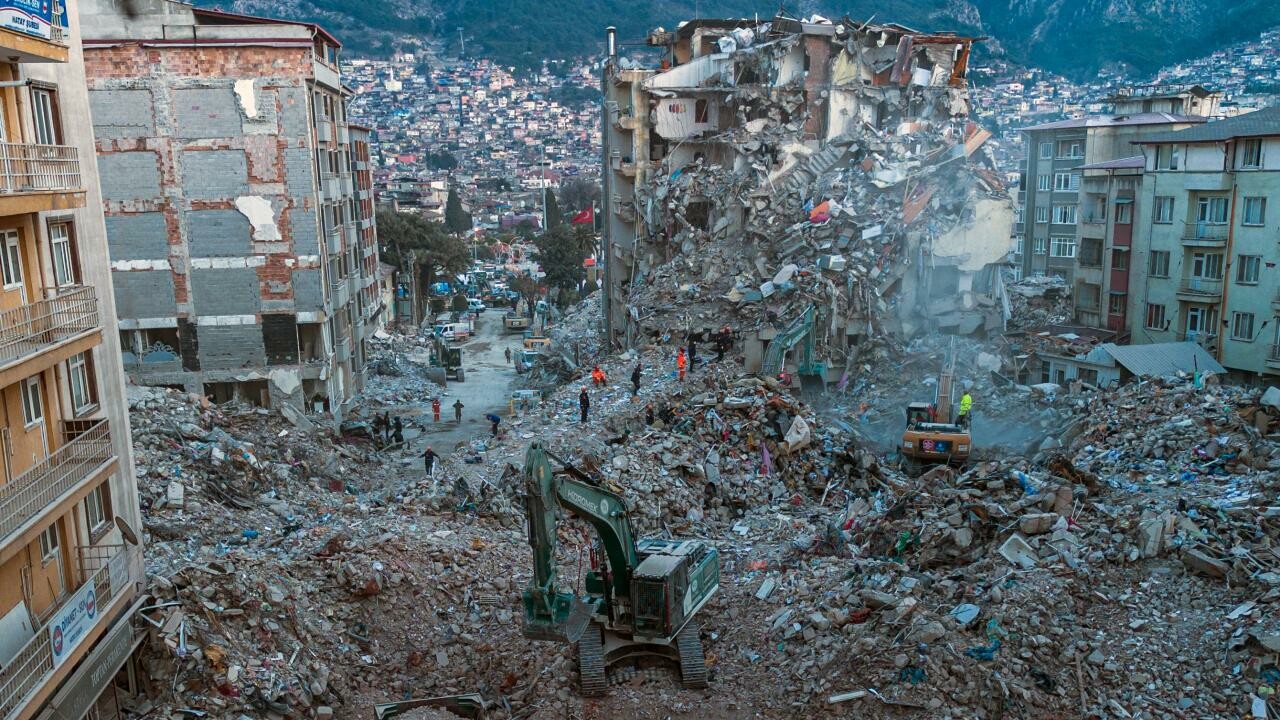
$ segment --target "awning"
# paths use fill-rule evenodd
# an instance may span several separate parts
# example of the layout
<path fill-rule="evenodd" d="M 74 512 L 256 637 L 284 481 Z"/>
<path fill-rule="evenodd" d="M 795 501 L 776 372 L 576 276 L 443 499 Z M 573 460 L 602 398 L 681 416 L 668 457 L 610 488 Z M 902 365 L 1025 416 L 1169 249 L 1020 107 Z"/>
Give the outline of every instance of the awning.
<path fill-rule="evenodd" d="M 1134 201 L 1134 199 L 1129 197 L 1117 197 L 1114 202 L 1121 205 L 1128 204 L 1132 204 Z"/>

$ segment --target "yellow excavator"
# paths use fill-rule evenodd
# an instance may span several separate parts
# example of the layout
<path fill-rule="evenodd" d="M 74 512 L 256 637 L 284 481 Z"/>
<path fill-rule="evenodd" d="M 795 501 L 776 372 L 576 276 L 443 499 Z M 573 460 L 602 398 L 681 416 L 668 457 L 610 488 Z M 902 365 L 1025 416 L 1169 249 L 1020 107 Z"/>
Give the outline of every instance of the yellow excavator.
<path fill-rule="evenodd" d="M 953 386 L 955 358 L 954 346 L 945 361 L 937 383 L 934 403 L 914 402 L 907 406 L 907 422 L 900 446 L 900 451 L 906 471 L 916 472 L 930 465 L 946 465 L 959 466 L 968 462 L 972 445 L 968 418 L 958 418 L 956 412 Z"/>

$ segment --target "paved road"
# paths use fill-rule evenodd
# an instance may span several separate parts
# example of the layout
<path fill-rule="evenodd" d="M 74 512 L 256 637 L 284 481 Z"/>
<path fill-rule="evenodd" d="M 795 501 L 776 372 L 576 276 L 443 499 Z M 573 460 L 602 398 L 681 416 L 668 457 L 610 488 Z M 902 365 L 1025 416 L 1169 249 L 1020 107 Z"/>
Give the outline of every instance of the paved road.
<path fill-rule="evenodd" d="M 483 418 L 484 414 L 495 413 L 505 418 L 516 374 L 513 366 L 506 361 L 504 352 L 508 347 L 514 353 L 522 347 L 522 335 L 518 333 L 503 333 L 502 312 L 490 309 L 477 320 L 476 335 L 462 346 L 464 353 L 465 382 L 449 381 L 442 402 L 442 422 L 434 426 L 429 414 L 423 417 L 423 424 L 428 427 L 426 435 L 439 452 L 476 435 L 488 432 L 488 424 Z M 455 423 L 452 405 L 459 398 L 465 406 L 461 423 Z M 421 440 L 414 440 L 414 447 L 422 447 Z"/>

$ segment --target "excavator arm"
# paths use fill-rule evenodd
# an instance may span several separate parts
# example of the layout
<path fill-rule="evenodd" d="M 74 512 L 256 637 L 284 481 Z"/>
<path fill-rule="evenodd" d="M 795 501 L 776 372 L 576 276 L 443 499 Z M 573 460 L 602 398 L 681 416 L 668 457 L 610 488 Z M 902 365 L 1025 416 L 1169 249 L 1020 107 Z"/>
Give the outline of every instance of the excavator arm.
<path fill-rule="evenodd" d="M 629 597 L 632 574 L 638 562 L 634 538 L 624 503 L 620 497 L 591 483 L 585 474 L 558 459 L 538 443 L 532 443 L 527 451 L 524 474 L 530 543 L 534 558 L 534 577 L 522 596 L 525 608 L 524 634 L 531 638 L 574 642 L 580 637 L 595 609 L 594 605 L 560 589 L 555 564 L 557 541 L 557 505 L 589 522 L 599 535 L 609 561 L 613 597 Z M 555 474 L 550 462 L 554 458 L 564 466 L 567 476 Z"/>

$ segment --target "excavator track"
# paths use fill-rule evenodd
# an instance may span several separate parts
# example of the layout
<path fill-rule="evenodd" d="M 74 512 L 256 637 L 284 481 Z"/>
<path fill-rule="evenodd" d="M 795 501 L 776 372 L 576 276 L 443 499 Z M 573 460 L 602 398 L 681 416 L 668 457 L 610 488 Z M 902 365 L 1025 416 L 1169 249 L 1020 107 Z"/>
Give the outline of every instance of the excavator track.
<path fill-rule="evenodd" d="M 604 695 L 607 687 L 607 682 L 605 670 L 604 649 L 600 625 L 591 623 L 577 643 L 580 680 L 580 694 L 584 697 L 598 697 Z"/>
<path fill-rule="evenodd" d="M 707 672 L 704 653 L 700 637 L 700 627 L 693 623 L 689 623 L 680 632 L 677 637 L 677 648 L 679 653 L 682 684 L 686 689 L 702 689 L 708 687 Z"/>

